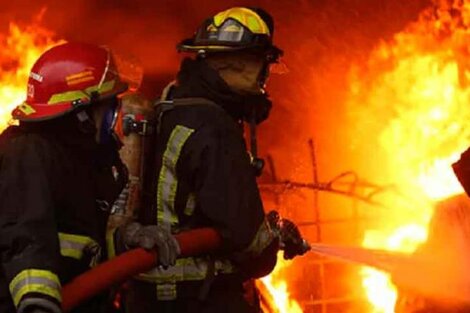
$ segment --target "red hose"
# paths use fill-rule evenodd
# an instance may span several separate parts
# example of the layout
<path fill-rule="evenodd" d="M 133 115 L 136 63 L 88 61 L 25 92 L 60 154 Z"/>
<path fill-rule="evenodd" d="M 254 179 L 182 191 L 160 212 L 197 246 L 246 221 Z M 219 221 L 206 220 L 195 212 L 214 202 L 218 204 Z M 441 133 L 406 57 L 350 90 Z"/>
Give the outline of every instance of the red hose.
<path fill-rule="evenodd" d="M 68 312 L 80 304 L 112 287 L 114 285 L 121 283 L 130 278 L 142 272 L 148 271 L 154 267 L 157 261 L 157 253 L 153 251 L 148 251 L 140 248 L 134 249 L 103 263 L 79 276 L 62 288 L 62 305 L 64 312 Z M 181 248 L 181 257 L 187 257 L 194 256 L 212 251 L 218 248 L 222 242 L 220 236 L 214 229 L 208 228 L 204 228 L 180 233 L 175 236 Z"/>

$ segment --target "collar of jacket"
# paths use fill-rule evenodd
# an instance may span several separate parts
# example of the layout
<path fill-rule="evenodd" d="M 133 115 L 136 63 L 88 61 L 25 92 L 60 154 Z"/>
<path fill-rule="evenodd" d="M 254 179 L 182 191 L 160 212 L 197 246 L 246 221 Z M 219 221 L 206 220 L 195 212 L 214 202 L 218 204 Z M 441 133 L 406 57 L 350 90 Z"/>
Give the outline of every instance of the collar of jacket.
<path fill-rule="evenodd" d="M 78 125 L 78 121 L 73 113 L 55 120 L 39 122 L 24 122 L 17 126 L 11 127 L 13 133 L 34 134 L 42 136 L 60 145 L 72 153 L 83 162 L 90 162 L 98 168 L 111 166 L 118 157 L 117 149 L 110 145 L 105 146 L 96 142 L 94 133 L 86 133 L 80 130 Z"/>

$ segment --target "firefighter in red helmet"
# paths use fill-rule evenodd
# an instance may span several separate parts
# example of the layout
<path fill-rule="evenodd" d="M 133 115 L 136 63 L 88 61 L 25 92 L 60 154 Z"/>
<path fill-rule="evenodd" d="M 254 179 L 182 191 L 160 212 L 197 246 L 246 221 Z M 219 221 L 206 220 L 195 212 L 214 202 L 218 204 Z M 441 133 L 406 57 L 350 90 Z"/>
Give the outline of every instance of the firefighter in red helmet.
<path fill-rule="evenodd" d="M 264 89 L 271 66 L 277 62 L 283 52 L 271 43 L 274 30 L 272 17 L 262 9 L 235 7 L 219 13 L 204 22 L 193 38 L 184 41 L 178 46 L 181 51 L 194 52 L 196 58 L 188 58 L 183 61 L 175 84 L 167 88 L 157 109 L 159 123 L 156 138 L 156 167 L 148 171 L 157 175 L 152 191 L 153 206 L 144 206 L 138 221 L 124 227 L 116 233 L 127 246 L 132 246 L 146 238 L 150 244 L 160 233 L 173 234 L 189 229 L 214 226 L 220 233 L 224 243 L 219 250 L 209 255 L 177 259 L 176 264 L 166 268 L 158 267 L 137 277 L 130 283 L 127 298 L 128 313 L 155 312 L 238 312 L 259 312 L 259 307 L 250 305 L 244 298 L 243 282 L 269 274 L 274 267 L 279 246 L 284 250 L 284 257 L 291 258 L 303 254 L 308 248 L 295 225 L 274 212 L 265 214 L 256 182 L 256 175 L 260 173 L 263 162 L 256 155 L 256 145 L 252 144 L 251 154 L 247 152 L 243 134 L 243 122 L 250 124 L 252 130 L 268 117 L 271 103 Z M 178 255 L 177 246 L 165 254 Z"/>
<path fill-rule="evenodd" d="M 0 312 L 39 313 L 61 313 L 61 286 L 99 262 L 105 255 L 105 236 L 107 219 L 110 207 L 127 181 L 127 173 L 117 153 L 119 146 L 118 135 L 112 130 L 120 103 L 119 95 L 139 85 L 142 73 L 139 67 L 104 47 L 78 43 L 66 43 L 51 48 L 39 57 L 31 70 L 28 83 L 26 100 L 13 111 L 13 118 L 19 121 L 19 126 L 11 126 L 0 136 L 0 293 Z M 99 312 L 102 302 L 98 297 L 73 312 Z"/>

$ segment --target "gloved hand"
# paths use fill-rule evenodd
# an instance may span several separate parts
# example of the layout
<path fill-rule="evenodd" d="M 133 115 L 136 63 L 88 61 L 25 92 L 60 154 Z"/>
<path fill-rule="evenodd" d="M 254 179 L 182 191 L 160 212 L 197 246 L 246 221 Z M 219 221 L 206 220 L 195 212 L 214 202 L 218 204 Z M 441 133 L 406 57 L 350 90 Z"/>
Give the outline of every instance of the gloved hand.
<path fill-rule="evenodd" d="M 284 252 L 284 259 L 292 259 L 296 256 L 304 254 L 311 249 L 307 242 L 303 239 L 297 226 L 291 221 L 285 218 L 281 218 L 277 211 L 272 211 L 267 214 L 267 218 L 268 222 L 275 233 L 279 236 L 280 242 L 280 247 Z"/>
<path fill-rule="evenodd" d="M 61 313 L 62 311 L 60 307 L 57 303 L 50 300 L 44 298 L 32 297 L 25 297 L 19 304 L 17 311 L 19 313 Z"/>
<path fill-rule="evenodd" d="M 285 218 L 281 219 L 280 234 L 281 249 L 284 250 L 284 259 L 292 259 L 296 256 L 304 254 L 311 249 L 307 242 L 303 239 L 301 234 L 297 226 L 291 221 Z"/>
<path fill-rule="evenodd" d="M 180 248 L 178 242 L 169 230 L 157 225 L 150 225 L 144 226 L 136 222 L 123 226 L 122 233 L 123 241 L 126 246 L 131 248 L 140 247 L 149 250 L 157 248 L 158 256 L 158 265 L 165 267 L 167 267 L 175 264 L 176 260 L 180 253 Z"/>

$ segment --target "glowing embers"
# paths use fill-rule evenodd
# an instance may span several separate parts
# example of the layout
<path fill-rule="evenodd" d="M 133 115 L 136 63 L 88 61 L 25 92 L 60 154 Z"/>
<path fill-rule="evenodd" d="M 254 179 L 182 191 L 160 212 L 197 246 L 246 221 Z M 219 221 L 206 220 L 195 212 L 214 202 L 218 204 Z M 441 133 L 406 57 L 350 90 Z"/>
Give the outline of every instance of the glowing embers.
<path fill-rule="evenodd" d="M 383 42 L 374 50 L 366 64 L 355 65 L 350 73 L 351 91 L 348 101 L 348 108 L 358 125 L 351 135 L 363 140 L 362 147 L 367 147 L 380 162 L 380 168 L 371 168 L 369 175 L 375 180 L 395 183 L 403 193 L 415 200 L 408 203 L 389 198 L 387 205 L 394 209 L 381 212 L 378 223 L 365 232 L 363 246 L 406 252 L 413 252 L 419 244 L 426 240 L 428 223 L 432 215 L 435 201 L 463 192 L 452 171 L 451 165 L 470 144 L 470 129 L 467 125 L 470 118 L 470 93 L 468 57 L 468 42 L 462 38 L 470 38 L 466 17 L 469 13 L 469 1 L 453 3 L 454 19 L 462 19 L 458 24 L 450 17 L 449 8 L 442 6 L 431 8 L 422 13 L 419 20 L 394 37 L 390 42 Z M 393 313 L 396 299 L 396 289 L 387 277 L 369 269 L 363 269 L 363 285 L 374 312 Z M 370 134 L 379 134 L 371 139 Z"/>
<path fill-rule="evenodd" d="M 53 39 L 54 34 L 50 31 L 40 25 L 42 16 L 45 11 L 42 11 L 29 26 L 20 26 L 12 22 L 9 24 L 9 32 L 6 34 L 0 34 L 0 133 L 6 128 L 11 118 L 11 112 L 15 106 L 25 100 L 27 91 L 27 82 L 30 69 L 38 57 L 47 49 L 55 44 L 60 43 Z"/>

